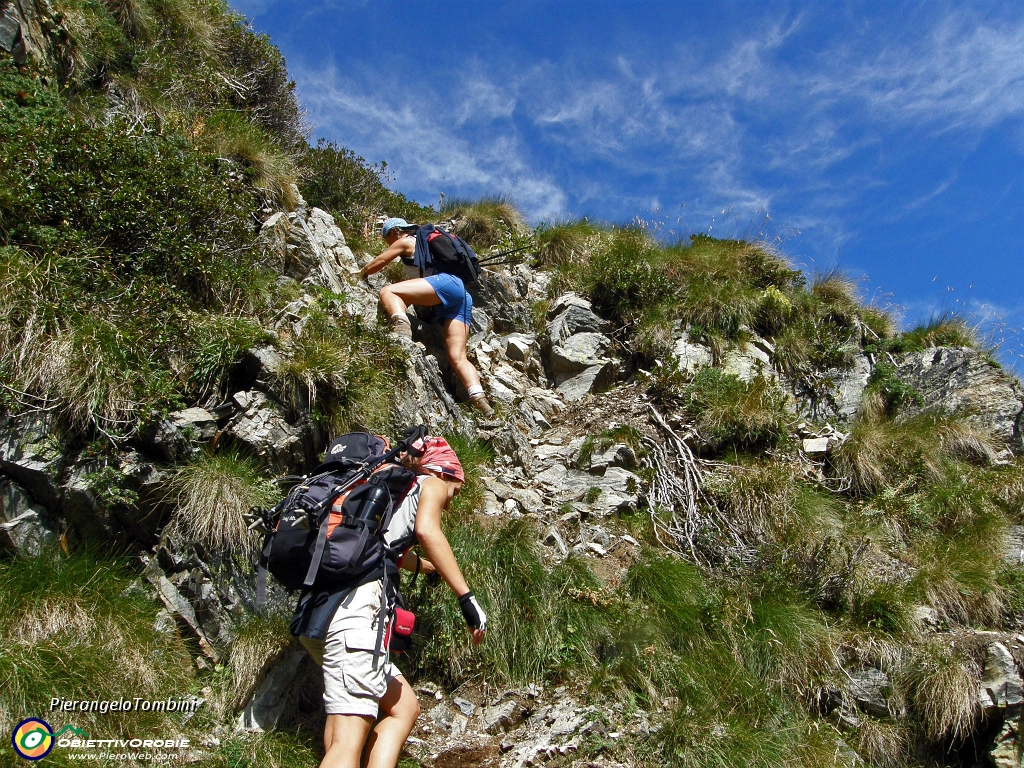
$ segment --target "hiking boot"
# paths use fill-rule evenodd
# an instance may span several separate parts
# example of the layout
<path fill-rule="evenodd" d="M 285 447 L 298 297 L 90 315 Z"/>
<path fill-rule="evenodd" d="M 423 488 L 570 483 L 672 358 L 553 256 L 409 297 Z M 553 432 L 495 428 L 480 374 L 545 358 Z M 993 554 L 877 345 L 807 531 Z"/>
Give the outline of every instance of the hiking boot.
<path fill-rule="evenodd" d="M 391 333 L 396 336 L 412 340 L 412 330 L 410 321 L 406 318 L 397 318 L 393 320 Z"/>
<path fill-rule="evenodd" d="M 485 418 L 490 419 L 494 414 L 494 410 L 490 404 L 485 394 L 481 393 L 471 397 L 470 400 L 472 407 L 481 412 Z"/>

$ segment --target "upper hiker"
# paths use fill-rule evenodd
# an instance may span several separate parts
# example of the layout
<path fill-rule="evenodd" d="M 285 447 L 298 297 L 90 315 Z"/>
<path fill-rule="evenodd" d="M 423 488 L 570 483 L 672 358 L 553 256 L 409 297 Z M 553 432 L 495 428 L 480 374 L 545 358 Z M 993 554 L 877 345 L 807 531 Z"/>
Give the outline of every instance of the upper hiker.
<path fill-rule="evenodd" d="M 324 671 L 326 720 L 324 737 L 325 755 L 320 768 L 393 768 L 421 710 L 411 685 L 387 656 L 376 654 L 382 602 L 388 598 L 379 579 L 357 587 L 306 593 L 298 605 L 293 628 L 299 629 L 300 641 Z M 407 468 L 420 473 L 390 519 L 386 537 L 400 568 L 426 574 L 438 574 L 457 596 L 474 645 L 484 638 L 487 618 L 467 584 L 439 522 L 465 481 L 464 471 L 454 451 L 443 438 L 426 437 L 416 447 L 423 455 L 406 461 Z M 427 557 L 421 558 L 408 547 L 417 542 Z"/>
<path fill-rule="evenodd" d="M 396 258 L 402 258 L 408 279 L 398 283 L 386 285 L 380 292 L 380 303 L 392 322 L 394 333 L 411 339 L 411 326 L 407 313 L 408 305 L 440 307 L 438 314 L 444 330 L 446 350 L 449 362 L 467 391 L 471 404 L 487 417 L 493 416 L 493 410 L 484 392 L 478 372 L 465 355 L 471 322 L 472 298 L 459 276 L 436 270 L 436 266 L 421 270 L 413 264 L 419 227 L 399 218 L 389 218 L 382 225 L 382 236 L 389 247 L 361 269 L 360 276 L 375 274 Z M 431 248 L 440 246 L 432 241 Z"/>

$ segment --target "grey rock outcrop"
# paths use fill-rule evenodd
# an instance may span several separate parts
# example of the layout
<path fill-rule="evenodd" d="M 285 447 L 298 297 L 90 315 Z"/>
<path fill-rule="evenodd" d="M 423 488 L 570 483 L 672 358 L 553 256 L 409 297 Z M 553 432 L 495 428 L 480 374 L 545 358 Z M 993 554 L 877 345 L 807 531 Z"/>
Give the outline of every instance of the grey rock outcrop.
<path fill-rule="evenodd" d="M 146 576 L 156 589 L 157 594 L 167 609 L 174 617 L 183 631 L 197 642 L 202 653 L 213 662 L 217 663 L 220 659 L 220 655 L 210 641 L 197 618 L 194 608 L 175 586 L 159 569 L 154 560 L 147 572 Z"/>
<path fill-rule="evenodd" d="M 617 366 L 611 355 L 612 342 L 603 332 L 609 325 L 593 313 L 590 303 L 572 292 L 558 298 L 549 310 L 545 345 L 547 349 L 547 365 L 558 392 L 567 403 L 581 399 L 591 392 L 609 386 L 615 378 Z"/>
<path fill-rule="evenodd" d="M 615 513 L 625 513 L 637 509 L 642 482 L 638 476 L 620 467 L 608 467 L 603 476 L 597 477 L 591 474 L 569 469 L 564 464 L 556 464 L 534 476 L 534 480 L 556 504 L 572 500 L 584 501 L 589 507 L 591 513 L 597 516 L 605 516 Z"/>
<path fill-rule="evenodd" d="M 240 714 L 236 724 L 236 730 L 256 732 L 271 730 L 275 727 L 284 713 L 292 692 L 292 687 L 306 654 L 305 650 L 296 650 L 289 653 L 272 665 L 255 692 Z"/>
<path fill-rule="evenodd" d="M 744 342 L 728 350 L 724 355 L 723 366 L 725 372 L 735 375 L 743 382 L 750 382 L 760 374 L 770 379 L 776 376 L 772 364 L 772 358 L 774 354 L 774 346 L 756 334 L 748 332 L 749 338 Z"/>
<path fill-rule="evenodd" d="M 957 348 L 938 348 L 904 354 L 897 358 L 896 376 L 919 392 L 924 402 L 920 408 L 907 409 L 907 413 L 928 409 L 937 409 L 947 413 L 966 416 L 968 420 L 992 431 L 995 437 L 1016 448 L 1024 446 L 1020 432 L 1021 415 L 1024 410 L 1024 392 L 1020 383 L 987 357 L 974 349 L 961 347 Z"/>
<path fill-rule="evenodd" d="M 29 412 L 18 416 L 2 418 L 0 422 L 0 469 L 29 492 L 34 499 L 48 509 L 55 510 L 59 504 L 61 493 L 61 476 L 64 462 L 63 447 L 52 430 L 50 414 Z"/>
<path fill-rule="evenodd" d="M 239 411 L 228 422 L 225 432 L 247 448 L 256 456 L 262 459 L 270 466 L 282 469 L 299 470 L 314 463 L 316 458 L 316 451 L 313 446 L 312 426 L 304 416 L 299 424 L 290 424 L 268 398 L 262 393 L 257 391 L 237 392 L 232 398 Z"/>
<path fill-rule="evenodd" d="M 38 5 L 31 0 L 13 0 L 9 2 L 0 2 L 0 50 L 10 53 L 15 63 L 21 67 L 30 57 L 42 63 L 47 59 L 47 43 L 41 27 Z"/>
<path fill-rule="evenodd" d="M 986 714 L 992 714 L 996 712 L 1004 712 L 1008 709 L 1019 707 L 1024 701 L 1024 686 L 1015 661 L 1009 650 L 1000 642 L 993 642 L 987 647 L 984 667 L 978 695 L 979 705 Z"/>
<path fill-rule="evenodd" d="M 594 313 L 590 302 L 573 292 L 569 292 L 560 296 L 552 303 L 547 312 L 548 322 L 547 332 L 552 345 L 560 344 L 570 337 L 580 333 L 594 333 L 603 334 L 610 328 L 609 324 Z"/>
<path fill-rule="evenodd" d="M 888 697 L 890 683 L 888 675 L 882 670 L 873 667 L 848 673 L 849 690 L 860 708 L 872 716 L 882 718 L 890 716 Z"/>
<path fill-rule="evenodd" d="M 697 343 L 691 340 L 687 332 L 685 333 L 674 342 L 672 355 L 676 362 L 679 369 L 692 374 L 701 368 L 713 365 L 713 354 L 710 348 L 702 344 Z"/>
<path fill-rule="evenodd" d="M 475 300 L 474 315 L 478 306 L 485 312 L 491 321 L 493 329 L 499 333 L 511 333 L 530 327 L 530 309 L 528 300 L 529 280 L 523 275 L 515 271 L 508 272 L 495 270 L 488 270 L 485 277 L 476 288 L 470 288 Z"/>
<path fill-rule="evenodd" d="M 46 509 L 35 503 L 27 493 L 14 483 L 0 478 L 0 549 L 32 556 L 54 543 L 56 535 L 47 525 L 50 516 Z"/>
<path fill-rule="evenodd" d="M 871 363 L 866 355 L 860 354 L 855 357 L 851 368 L 846 370 L 834 369 L 827 370 L 813 382 L 796 382 L 794 386 L 799 416 L 817 420 L 832 420 L 848 423 L 852 420 L 860 408 L 862 397 L 871 373 Z"/>
<path fill-rule="evenodd" d="M 295 212 L 286 214 L 282 212 L 275 213 L 262 224 L 259 243 L 265 266 L 281 274 L 299 280 L 310 280 L 342 293 L 351 275 L 359 271 L 359 264 L 345 240 L 343 233 L 329 213 L 317 208 L 307 211 L 302 206 Z"/>
<path fill-rule="evenodd" d="M 440 366 L 436 357 L 425 354 L 420 346 L 407 341 L 408 357 L 405 379 L 398 385 L 398 410 L 408 425 L 425 424 L 435 434 L 452 430 L 468 435 L 473 431 L 472 424 L 465 416 L 445 386 Z"/>
<path fill-rule="evenodd" d="M 610 446 L 602 452 L 592 455 L 589 466 L 589 471 L 593 474 L 604 475 L 609 467 L 618 467 L 630 470 L 637 469 L 637 457 L 635 451 L 627 445 L 618 443 Z"/>
<path fill-rule="evenodd" d="M 993 768 L 1020 768 L 1021 762 L 1021 724 L 1017 718 L 1011 718 L 1004 721 L 1002 727 L 993 740 L 989 753 L 989 758 Z"/>
<path fill-rule="evenodd" d="M 192 457 L 217 434 L 217 418 L 206 409 L 194 407 L 168 414 L 167 418 L 154 421 L 153 425 L 143 439 L 148 448 L 167 461 L 176 462 Z"/>
<path fill-rule="evenodd" d="M 503 457 L 512 464 L 527 468 L 532 467 L 534 460 L 534 454 L 533 449 L 520 424 L 521 419 L 512 419 L 494 431 L 480 429 L 480 434 L 490 445 L 496 456 Z"/>

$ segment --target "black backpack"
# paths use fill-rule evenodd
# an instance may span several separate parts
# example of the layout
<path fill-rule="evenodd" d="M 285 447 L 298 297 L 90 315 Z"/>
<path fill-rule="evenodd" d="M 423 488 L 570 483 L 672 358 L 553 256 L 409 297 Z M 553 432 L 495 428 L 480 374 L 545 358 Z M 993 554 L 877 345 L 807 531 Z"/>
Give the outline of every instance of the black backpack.
<path fill-rule="evenodd" d="M 270 573 L 288 589 L 355 586 L 380 577 L 389 553 L 384 537 L 393 513 L 415 481 L 415 474 L 393 461 L 400 452 L 410 450 L 410 444 L 425 433 L 425 427 L 412 429 L 391 451 L 385 438 L 364 433 L 352 433 L 336 438 L 328 448 L 324 462 L 300 482 L 272 510 L 251 510 L 249 527 L 265 531 L 265 540 L 260 559 L 257 586 L 257 602 L 262 606 L 266 600 L 266 573 Z"/>
<path fill-rule="evenodd" d="M 459 236 L 451 234 L 432 225 L 423 225 L 417 229 L 413 265 L 419 268 L 421 276 L 431 269 L 437 273 L 450 274 L 460 278 L 465 286 L 477 284 L 481 271 L 478 256 L 469 244 Z"/>

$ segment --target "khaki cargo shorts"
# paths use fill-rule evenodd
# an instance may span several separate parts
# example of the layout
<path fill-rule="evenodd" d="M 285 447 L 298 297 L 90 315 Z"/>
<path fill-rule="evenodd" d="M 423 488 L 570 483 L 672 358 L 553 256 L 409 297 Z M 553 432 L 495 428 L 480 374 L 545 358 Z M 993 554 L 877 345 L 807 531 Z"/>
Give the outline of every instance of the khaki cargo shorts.
<path fill-rule="evenodd" d="M 325 641 L 301 636 L 300 640 L 315 662 L 323 668 L 325 685 L 324 699 L 326 714 L 331 715 L 353 715 L 377 717 L 379 701 L 384 695 L 390 682 L 401 674 L 383 650 L 379 658 L 377 668 L 373 670 L 374 652 L 377 641 L 377 623 L 381 599 L 381 582 L 377 581 L 357 587 L 339 606 L 331 621 Z"/>

